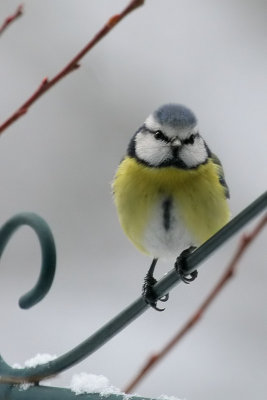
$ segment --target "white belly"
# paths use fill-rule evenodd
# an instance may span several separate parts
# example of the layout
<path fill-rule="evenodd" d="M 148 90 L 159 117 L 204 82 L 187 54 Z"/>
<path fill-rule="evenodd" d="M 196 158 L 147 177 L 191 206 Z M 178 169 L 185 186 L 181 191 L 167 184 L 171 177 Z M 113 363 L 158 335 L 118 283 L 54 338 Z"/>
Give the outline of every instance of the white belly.
<path fill-rule="evenodd" d="M 176 257 L 185 249 L 196 244 L 193 238 L 185 226 L 180 214 L 177 204 L 175 204 L 171 198 L 163 197 L 156 203 L 152 212 L 144 233 L 143 244 L 148 253 L 149 253 L 155 258 L 159 258 L 168 259 Z"/>

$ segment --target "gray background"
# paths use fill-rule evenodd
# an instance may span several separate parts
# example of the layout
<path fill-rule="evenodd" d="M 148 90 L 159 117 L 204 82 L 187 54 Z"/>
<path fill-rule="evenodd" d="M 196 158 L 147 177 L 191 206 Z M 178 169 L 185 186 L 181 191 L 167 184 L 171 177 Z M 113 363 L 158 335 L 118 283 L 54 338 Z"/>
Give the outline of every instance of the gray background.
<path fill-rule="evenodd" d="M 21 229 L 9 244 L 1 262 L 1 352 L 9 363 L 24 361 L 39 352 L 59 355 L 75 346 L 135 299 L 139 294 L 143 278 L 150 261 L 130 244 L 120 229 L 112 200 L 110 182 L 131 136 L 150 112 L 165 102 L 179 102 L 191 107 L 198 117 L 201 131 L 211 148 L 222 159 L 231 193 L 231 208 L 234 216 L 266 189 L 267 115 L 266 111 L 267 55 L 266 1 L 148 0 L 145 6 L 131 14 L 82 60 L 82 67 L 67 77 L 37 102 L 28 113 L 2 135 L 0 150 L 1 192 L 0 202 L 2 223 L 15 213 L 26 210 L 37 212 L 47 220 L 56 238 L 58 257 L 58 269 L 52 290 L 44 301 L 29 311 L 20 310 L 17 305 L 17 298 L 34 284 L 39 270 L 40 254 L 38 242 L 30 228 Z M 267 337 L 266 290 L 266 232 L 264 232 L 243 259 L 238 273 L 212 306 L 200 323 L 142 383 L 136 391 L 142 395 L 155 397 L 165 393 L 190 400 L 211 399 L 265 399 L 267 394 L 266 375 Z M 2 121 L 34 91 L 45 76 L 52 77 L 84 46 L 109 17 L 123 8 L 128 1 L 49 0 L 43 1 L 25 0 L 25 15 L 11 26 L 0 39 L 0 77 L 1 99 L 0 117 Z M 203 264 L 198 281 L 189 286 L 181 285 L 173 291 L 164 313 L 149 311 L 88 359 L 53 380 L 52 385 L 68 386 L 72 374 L 84 371 L 107 376 L 115 386 L 123 388 L 147 356 L 160 348 L 186 320 L 220 276 L 238 243 L 238 235 Z M 0 4 L 1 20 L 14 11 L 19 2 L 12 0 L 2 0 Z M 157 277 L 169 270 L 171 265 L 160 263 L 157 272 Z"/>

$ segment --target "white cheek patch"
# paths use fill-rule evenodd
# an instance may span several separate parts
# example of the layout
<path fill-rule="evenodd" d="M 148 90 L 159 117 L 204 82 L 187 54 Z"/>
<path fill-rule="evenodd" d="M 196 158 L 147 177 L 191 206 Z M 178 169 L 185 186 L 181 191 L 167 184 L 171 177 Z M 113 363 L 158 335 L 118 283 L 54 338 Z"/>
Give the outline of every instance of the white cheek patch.
<path fill-rule="evenodd" d="M 196 137 L 193 145 L 188 144 L 183 146 L 179 154 L 180 159 L 186 164 L 186 166 L 190 168 L 195 167 L 205 162 L 208 156 L 206 148 L 203 139 L 200 137 Z"/>
<path fill-rule="evenodd" d="M 159 140 L 156 140 L 152 134 L 148 133 L 139 132 L 136 136 L 135 141 L 136 142 L 135 149 L 136 154 L 139 159 L 144 161 L 154 166 L 158 166 L 164 161 L 172 157 L 171 152 L 170 145 L 166 144 Z"/>

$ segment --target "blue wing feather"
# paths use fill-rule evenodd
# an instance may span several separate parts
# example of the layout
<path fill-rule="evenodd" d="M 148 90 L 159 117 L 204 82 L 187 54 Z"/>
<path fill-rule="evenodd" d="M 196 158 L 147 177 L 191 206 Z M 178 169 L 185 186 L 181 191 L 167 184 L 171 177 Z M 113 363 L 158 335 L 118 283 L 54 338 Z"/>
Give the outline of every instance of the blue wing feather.
<path fill-rule="evenodd" d="M 218 170 L 218 176 L 220 184 L 223 186 L 225 195 L 229 200 L 230 196 L 229 188 L 226 182 L 223 168 L 221 163 L 218 157 L 213 153 L 211 153 L 211 158 L 213 163 L 214 163 L 219 167 Z"/>

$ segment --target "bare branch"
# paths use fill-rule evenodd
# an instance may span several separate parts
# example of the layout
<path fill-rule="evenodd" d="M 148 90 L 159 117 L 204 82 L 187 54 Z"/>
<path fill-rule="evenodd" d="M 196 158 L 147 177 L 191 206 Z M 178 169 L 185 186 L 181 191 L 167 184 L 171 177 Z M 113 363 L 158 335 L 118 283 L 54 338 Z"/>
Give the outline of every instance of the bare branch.
<path fill-rule="evenodd" d="M 238 263 L 248 247 L 256 238 L 267 223 L 267 214 L 265 214 L 255 228 L 250 234 L 244 234 L 241 238 L 238 247 L 224 273 L 211 292 L 197 310 L 185 324 L 169 342 L 158 352 L 152 355 L 124 390 L 125 393 L 130 393 L 156 364 L 163 359 L 163 358 L 189 331 L 197 323 L 219 293 L 234 274 L 237 268 Z"/>
<path fill-rule="evenodd" d="M 59 81 L 71 72 L 79 68 L 79 61 L 107 34 L 125 17 L 131 12 L 138 7 L 144 4 L 144 0 L 131 0 L 127 7 L 120 13 L 113 16 L 107 22 L 92 39 L 61 71 L 56 75 L 52 79 L 44 78 L 40 86 L 8 119 L 0 125 L 0 134 L 19 118 L 26 113 L 31 105 L 40 97 Z"/>
<path fill-rule="evenodd" d="M 0 36 L 3 33 L 8 26 L 22 15 L 23 11 L 23 6 L 22 4 L 18 6 L 17 9 L 14 14 L 11 15 L 7 17 L 3 23 L 0 27 Z"/>

